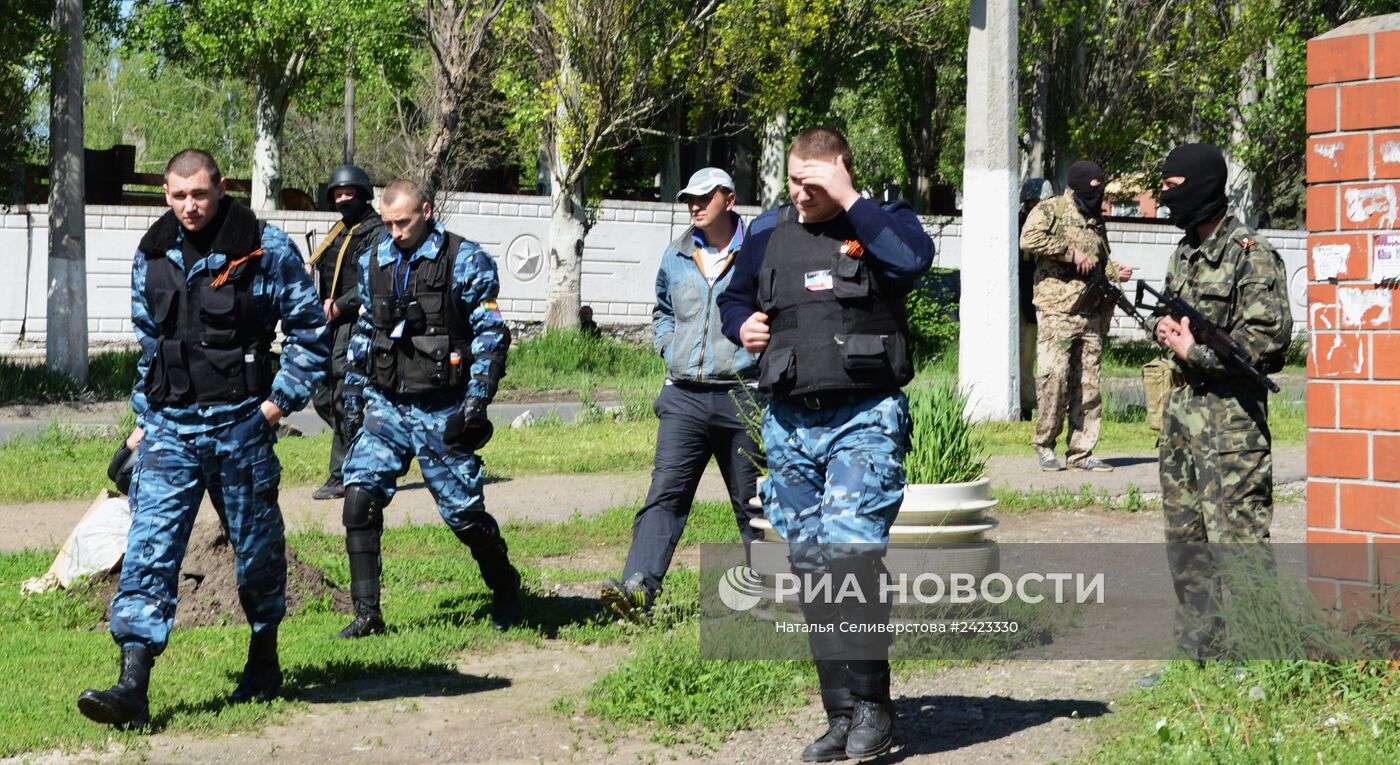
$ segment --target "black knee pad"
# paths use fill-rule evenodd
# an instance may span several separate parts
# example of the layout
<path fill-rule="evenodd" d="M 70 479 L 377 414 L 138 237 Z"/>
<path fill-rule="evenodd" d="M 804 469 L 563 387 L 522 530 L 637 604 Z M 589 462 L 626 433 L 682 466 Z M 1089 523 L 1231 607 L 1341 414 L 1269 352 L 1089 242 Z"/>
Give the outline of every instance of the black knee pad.
<path fill-rule="evenodd" d="M 462 527 L 453 531 L 462 542 L 470 547 L 474 547 L 491 543 L 501 539 L 499 526 L 495 520 L 489 513 L 483 511 L 471 515 L 472 520 Z"/>
<path fill-rule="evenodd" d="M 343 525 L 348 529 L 378 529 L 383 527 L 383 501 L 372 491 L 357 484 L 347 487 L 343 509 Z"/>

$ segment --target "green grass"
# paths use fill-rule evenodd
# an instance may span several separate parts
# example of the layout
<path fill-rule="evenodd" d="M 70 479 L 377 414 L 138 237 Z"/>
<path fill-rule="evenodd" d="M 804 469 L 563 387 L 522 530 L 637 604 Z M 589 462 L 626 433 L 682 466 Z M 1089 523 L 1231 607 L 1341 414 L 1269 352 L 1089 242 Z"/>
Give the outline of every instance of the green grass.
<path fill-rule="evenodd" d="M 623 395 L 641 389 L 648 390 L 653 397 L 665 378 L 664 362 L 650 347 L 606 338 L 595 338 L 576 331 L 549 331 L 523 342 L 511 349 L 507 363 L 507 372 L 501 383 L 502 398 L 506 398 L 544 391 L 570 391 L 591 395 L 593 391 L 617 391 Z"/>
<path fill-rule="evenodd" d="M 1400 672 L 1395 664 L 1380 662 L 1252 661 L 1241 664 L 1238 676 L 1230 663 L 1213 662 L 1199 668 L 1194 662 L 1177 661 L 1166 666 L 1156 687 L 1135 693 L 1115 705 L 1116 714 L 1102 718 L 1096 729 L 1099 748 L 1083 759 L 1096 763 L 1316 763 L 1368 765 L 1393 761 L 1400 748 Z"/>
<path fill-rule="evenodd" d="M 571 644 L 636 644 L 638 651 L 657 651 L 656 644 L 679 646 L 690 653 L 664 652 L 674 662 L 651 662 L 654 682 L 675 691 L 649 715 L 620 698 L 618 678 L 599 680 L 613 691 L 597 713 L 622 727 L 645 726 L 682 739 L 698 739 L 752 725 L 764 718 L 752 708 L 722 707 L 710 698 L 713 666 L 698 661 L 695 572 L 677 569 L 662 602 L 677 617 L 668 627 L 643 630 L 613 621 L 594 601 L 552 594 L 555 583 L 615 577 L 626 553 L 634 507 L 622 507 L 564 523 L 505 524 L 504 532 L 526 584 L 526 626 L 502 636 L 488 626 L 489 595 L 469 554 L 445 526 L 438 524 L 385 530 L 384 607 L 392 631 L 386 638 L 352 642 L 329 639 L 348 619 L 318 600 L 291 615 L 281 629 L 281 659 L 287 675 L 287 697 L 270 704 L 227 708 L 221 700 L 235 685 L 246 647 L 246 627 L 209 627 L 175 630 L 169 650 L 159 658 L 152 676 L 151 700 L 156 732 L 214 735 L 257 728 L 319 704 L 352 700 L 376 683 L 408 698 L 418 693 L 466 694 L 493 687 L 499 680 L 465 677 L 453 670 L 460 655 L 559 641 Z M 140 749 L 142 737 L 86 722 L 73 711 L 75 695 L 85 687 L 108 687 L 116 676 L 117 652 L 100 621 L 100 607 L 62 593 L 20 597 L 18 583 L 47 569 L 53 551 L 0 554 L 0 656 L 6 657 L 0 683 L 0 757 L 38 750 L 101 747 L 109 740 Z M 344 586 L 348 577 L 341 536 L 311 532 L 292 535 L 287 542 L 306 561 L 323 568 L 332 581 Z M 681 545 L 739 541 L 727 503 L 709 502 L 696 505 Z M 786 698 L 789 705 L 805 703 L 805 686 L 800 685 Z M 697 727 L 684 710 L 710 707 Z M 784 674 L 762 681 L 763 664 L 749 671 L 763 683 L 783 683 Z M 603 564 L 575 564 L 566 557 L 583 553 Z"/>
<path fill-rule="evenodd" d="M 89 379 L 84 387 L 65 374 L 49 370 L 41 363 L 26 363 L 0 358 L 0 405 L 13 404 L 40 404 L 89 400 L 94 401 L 122 399 L 129 395 L 134 382 L 138 352 L 134 350 L 95 354 L 89 358 Z"/>

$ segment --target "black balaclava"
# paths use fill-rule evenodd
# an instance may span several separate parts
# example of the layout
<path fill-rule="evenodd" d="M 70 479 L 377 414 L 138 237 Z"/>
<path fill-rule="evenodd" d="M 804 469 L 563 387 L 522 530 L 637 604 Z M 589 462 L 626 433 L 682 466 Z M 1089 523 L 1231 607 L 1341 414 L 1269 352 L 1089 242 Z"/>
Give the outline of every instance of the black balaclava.
<path fill-rule="evenodd" d="M 1225 212 L 1227 205 L 1226 189 L 1227 169 L 1225 158 L 1219 149 L 1210 144 L 1196 143 L 1181 146 L 1172 151 L 1165 160 L 1162 174 L 1164 179 L 1180 176 L 1185 179 L 1183 183 L 1161 193 L 1161 203 L 1170 208 L 1170 218 L 1174 225 L 1183 230 L 1194 240 L 1196 226 L 1215 219 Z"/>
<path fill-rule="evenodd" d="M 1105 187 L 1105 179 L 1103 171 L 1097 163 L 1088 160 L 1076 162 L 1070 167 L 1068 175 L 1068 187 L 1074 191 L 1076 200 L 1085 213 L 1096 218 L 1101 216 Z M 1094 180 L 1100 181 L 1097 186 L 1091 185 Z"/>
<path fill-rule="evenodd" d="M 341 214 L 343 222 L 347 225 L 352 225 L 363 219 L 369 211 L 370 196 L 363 188 L 355 187 L 355 197 L 334 203 L 335 209 Z"/>

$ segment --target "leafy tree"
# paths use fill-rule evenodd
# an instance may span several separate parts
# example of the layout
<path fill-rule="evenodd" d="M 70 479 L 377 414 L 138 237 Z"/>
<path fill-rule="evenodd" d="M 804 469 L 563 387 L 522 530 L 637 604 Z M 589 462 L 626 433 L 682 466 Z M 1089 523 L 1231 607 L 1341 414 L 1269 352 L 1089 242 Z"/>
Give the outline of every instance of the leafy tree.
<path fill-rule="evenodd" d="M 538 87 L 535 110 L 528 112 L 538 120 L 552 183 L 546 323 L 551 328 L 577 326 L 584 239 L 593 222 L 588 195 L 588 172 L 608 153 L 628 144 L 638 132 L 692 92 L 704 91 L 725 75 L 707 59 L 707 26 L 713 18 L 720 0 L 538 0 L 532 4 L 527 38 L 535 57 L 529 64 Z"/>
<path fill-rule="evenodd" d="M 135 0 L 131 29 L 133 42 L 172 63 L 184 65 L 190 71 L 211 80 L 232 79 L 250 84 L 254 90 L 253 205 L 259 208 L 276 207 L 283 181 L 283 132 L 288 111 L 295 97 L 313 101 L 339 95 L 347 71 L 358 77 L 378 73 L 393 81 L 401 81 L 409 55 L 413 14 L 406 0 L 360 0 L 351 3 L 334 0 Z"/>

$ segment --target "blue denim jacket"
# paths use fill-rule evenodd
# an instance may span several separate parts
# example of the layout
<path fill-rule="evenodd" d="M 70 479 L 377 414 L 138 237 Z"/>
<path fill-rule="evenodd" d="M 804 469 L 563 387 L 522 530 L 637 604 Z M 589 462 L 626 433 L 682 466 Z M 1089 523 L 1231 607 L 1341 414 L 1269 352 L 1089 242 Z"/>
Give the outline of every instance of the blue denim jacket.
<path fill-rule="evenodd" d="M 667 247 L 658 272 L 656 286 L 657 301 L 653 315 L 654 347 L 666 362 L 669 378 L 675 381 L 712 384 L 736 382 L 737 378 L 750 379 L 756 374 L 756 356 L 737 346 L 723 335 L 716 299 L 728 286 L 737 260 L 745 256 L 743 245 L 730 259 L 719 279 L 711 286 L 694 258 L 696 230 L 692 226 Z"/>

